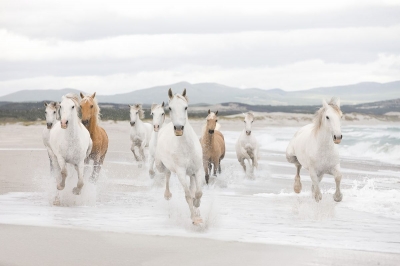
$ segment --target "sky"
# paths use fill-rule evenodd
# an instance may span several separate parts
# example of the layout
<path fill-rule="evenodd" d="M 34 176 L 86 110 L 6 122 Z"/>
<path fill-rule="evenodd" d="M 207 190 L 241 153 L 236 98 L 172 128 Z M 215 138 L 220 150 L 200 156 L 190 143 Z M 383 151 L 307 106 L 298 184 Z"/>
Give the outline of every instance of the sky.
<path fill-rule="evenodd" d="M 113 94 L 184 81 L 192 83 L 214 82 L 234 87 L 270 89 L 279 88 L 289 91 L 366 82 L 387 82 L 400 80 L 400 1 L 357 1 L 349 0 L 323 1 L 291 0 L 269 1 L 207 1 L 154 1 L 88 0 L 72 1 L 37 0 L 33 1 L 0 0 L 0 96 L 21 90 L 73 88 L 89 92 L 96 91 L 100 94 Z"/>

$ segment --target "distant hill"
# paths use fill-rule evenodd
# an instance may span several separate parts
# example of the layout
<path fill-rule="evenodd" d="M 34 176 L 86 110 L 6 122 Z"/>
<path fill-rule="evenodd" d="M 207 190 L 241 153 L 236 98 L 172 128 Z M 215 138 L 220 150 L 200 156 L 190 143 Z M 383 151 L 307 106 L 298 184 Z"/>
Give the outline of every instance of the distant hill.
<path fill-rule="evenodd" d="M 203 104 L 194 104 L 189 107 L 189 117 L 206 117 L 208 109 L 215 111 L 218 110 L 220 116 L 239 114 L 247 111 L 262 112 L 304 113 L 307 114 L 313 114 L 322 104 L 306 106 L 295 106 L 251 105 L 240 103 L 224 103 L 220 104 L 209 105 Z M 44 102 L 0 102 L 0 122 L 25 121 L 31 121 L 44 120 Z M 384 101 L 354 105 L 343 105 L 341 108 L 345 114 L 352 113 L 356 113 L 372 115 L 383 115 L 389 112 L 400 112 L 400 99 L 393 99 L 395 100 Z M 129 108 L 127 104 L 100 103 L 101 111 L 101 116 L 103 120 L 129 120 Z M 150 119 L 150 105 L 146 104 L 142 107 L 144 107 L 146 119 Z"/>
<path fill-rule="evenodd" d="M 145 104 L 158 103 L 168 100 L 167 93 L 168 88 L 172 88 L 174 92 L 181 92 L 185 87 L 191 104 L 197 104 L 201 103 L 214 104 L 228 102 L 235 102 L 253 105 L 320 105 L 322 97 L 327 99 L 333 96 L 340 97 L 343 103 L 348 105 L 365 103 L 400 98 L 400 81 L 386 83 L 377 83 L 369 82 L 343 86 L 328 87 L 306 90 L 289 92 L 279 89 L 273 89 L 267 90 L 255 88 L 243 89 L 236 88 L 214 83 L 205 83 L 193 84 L 185 82 L 162 86 L 158 86 L 146 89 L 137 90 L 127 93 L 111 95 L 97 95 L 99 102 L 124 104 L 141 103 Z M 0 97 L 0 101 L 23 102 L 31 101 L 60 100 L 61 96 L 69 92 L 79 93 L 79 90 L 69 89 L 61 90 L 27 90 L 21 91 Z"/>

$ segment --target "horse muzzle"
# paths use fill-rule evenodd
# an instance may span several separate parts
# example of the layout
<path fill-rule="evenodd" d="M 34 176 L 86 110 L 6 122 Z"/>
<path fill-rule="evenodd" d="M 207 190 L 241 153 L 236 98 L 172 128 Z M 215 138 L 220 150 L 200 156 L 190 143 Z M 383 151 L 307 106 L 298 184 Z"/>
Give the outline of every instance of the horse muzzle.
<path fill-rule="evenodd" d="M 154 131 L 157 132 L 159 131 L 160 126 L 158 125 L 154 125 Z"/>
<path fill-rule="evenodd" d="M 183 135 L 184 127 L 185 126 L 174 126 L 174 132 L 176 136 L 181 136 Z"/>
<path fill-rule="evenodd" d="M 66 121 L 61 121 L 61 124 L 60 122 L 61 125 L 62 130 L 63 129 L 67 129 L 68 125 L 68 120 Z"/>
<path fill-rule="evenodd" d="M 251 135 L 251 131 L 246 131 L 246 135 L 250 136 Z"/>
<path fill-rule="evenodd" d="M 130 122 L 130 125 L 133 127 L 135 124 L 135 122 Z"/>
<path fill-rule="evenodd" d="M 209 132 L 208 130 L 209 134 L 214 134 L 214 130 L 209 130 Z"/>
<path fill-rule="evenodd" d="M 334 143 L 336 144 L 340 144 L 342 139 L 342 135 L 334 135 L 333 138 Z"/>
<path fill-rule="evenodd" d="M 47 129 L 51 129 L 53 124 L 54 123 L 47 123 Z"/>
<path fill-rule="evenodd" d="M 82 120 L 82 124 L 85 126 L 87 126 L 89 124 L 89 120 Z"/>

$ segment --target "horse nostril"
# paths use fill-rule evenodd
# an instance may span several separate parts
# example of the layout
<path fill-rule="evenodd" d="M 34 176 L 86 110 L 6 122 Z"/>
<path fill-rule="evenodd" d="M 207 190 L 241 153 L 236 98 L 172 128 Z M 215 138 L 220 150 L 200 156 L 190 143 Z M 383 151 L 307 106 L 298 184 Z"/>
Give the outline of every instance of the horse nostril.
<path fill-rule="evenodd" d="M 181 129 L 184 130 L 184 126 L 182 126 Z"/>
<path fill-rule="evenodd" d="M 336 140 L 336 135 L 334 135 L 334 140 Z"/>
<path fill-rule="evenodd" d="M 341 134 L 340 137 L 341 140 L 343 138 Z"/>
<path fill-rule="evenodd" d="M 176 126 L 174 126 L 174 130 L 176 130 Z"/>
<path fill-rule="evenodd" d="M 68 120 L 67 119 L 66 124 L 68 124 Z"/>

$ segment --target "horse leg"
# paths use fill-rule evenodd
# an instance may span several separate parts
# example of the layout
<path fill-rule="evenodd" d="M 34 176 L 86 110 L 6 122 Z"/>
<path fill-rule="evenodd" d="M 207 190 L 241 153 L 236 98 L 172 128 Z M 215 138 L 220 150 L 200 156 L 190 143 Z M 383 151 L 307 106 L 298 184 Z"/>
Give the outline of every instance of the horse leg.
<path fill-rule="evenodd" d="M 165 192 L 164 195 L 165 199 L 168 200 L 172 197 L 172 195 L 169 188 L 169 184 L 171 173 L 172 172 L 166 169 L 165 170 L 166 186 Z"/>
<path fill-rule="evenodd" d="M 244 160 L 246 160 L 244 158 L 240 158 L 239 161 L 239 162 L 243 168 L 244 172 L 246 172 L 246 165 Z"/>
<path fill-rule="evenodd" d="M 316 201 L 317 202 L 318 202 L 322 199 L 322 195 L 319 186 L 320 179 L 316 173 L 315 170 L 310 168 L 310 170 L 309 170 L 312 182 L 312 192 L 314 197 Z"/>
<path fill-rule="evenodd" d="M 78 174 L 78 179 L 77 186 L 73 188 L 73 194 L 78 195 L 79 195 L 84 184 L 83 181 L 83 179 L 84 163 L 82 162 L 77 165 L 75 165 L 75 168 Z"/>
<path fill-rule="evenodd" d="M 214 171 L 213 176 L 215 176 L 216 178 L 217 174 L 217 169 L 218 169 L 220 168 L 219 159 L 215 159 L 213 163 L 214 165 L 214 169 L 213 173 Z"/>
<path fill-rule="evenodd" d="M 303 166 L 299 163 L 295 164 L 296 166 L 297 171 L 296 174 L 295 178 L 294 189 L 295 193 L 300 193 L 302 189 L 302 186 L 300 178 L 300 171 L 302 167 Z"/>
<path fill-rule="evenodd" d="M 131 150 L 132 151 L 136 161 L 139 161 L 139 159 L 135 152 L 135 148 L 134 150 L 135 146 L 135 145 L 136 144 L 132 143 Z"/>
<path fill-rule="evenodd" d="M 67 175 L 66 163 L 62 157 L 60 155 L 59 160 L 57 157 L 58 164 L 61 171 L 61 182 L 57 185 L 57 189 L 59 190 L 63 190 L 65 186 L 65 182 Z"/>
<path fill-rule="evenodd" d="M 150 178 L 154 178 L 155 174 L 154 167 L 154 162 L 155 160 L 153 156 L 151 155 L 149 155 L 149 172 Z"/>
<path fill-rule="evenodd" d="M 209 181 L 209 169 L 211 165 L 211 164 L 208 160 L 204 159 L 203 160 L 203 166 L 205 174 L 205 178 L 207 185 Z M 210 170 L 211 173 L 211 168 Z"/>
<path fill-rule="evenodd" d="M 333 171 L 331 173 L 334 177 L 336 185 L 336 189 L 335 193 L 333 197 L 336 202 L 340 202 L 341 201 L 343 196 L 340 190 L 340 186 L 342 175 L 340 171 L 340 167 L 338 164 Z"/>
<path fill-rule="evenodd" d="M 221 174 L 221 159 L 220 157 L 219 162 L 218 173 Z"/>
<path fill-rule="evenodd" d="M 101 171 L 102 158 L 95 158 L 94 161 L 93 165 L 93 169 L 91 177 L 91 181 L 97 181 L 99 175 L 100 169 Z M 103 159 L 104 161 L 104 156 Z"/>
<path fill-rule="evenodd" d="M 198 216 L 195 211 L 193 201 L 190 190 L 186 182 L 186 170 L 184 169 L 178 169 L 181 171 L 177 171 L 177 175 L 180 182 L 184 189 L 185 194 L 185 198 L 189 206 L 189 208 L 191 213 L 191 217 L 193 224 L 197 225 L 201 223 L 202 223 L 202 221 L 201 217 Z"/>
<path fill-rule="evenodd" d="M 196 186 L 196 190 L 194 195 L 193 204 L 197 209 L 200 205 L 201 199 L 203 193 L 202 192 L 202 187 L 203 183 L 202 181 L 201 170 L 199 170 L 193 177 L 194 180 L 193 180 Z M 191 180 L 192 182 L 192 179 Z"/>

